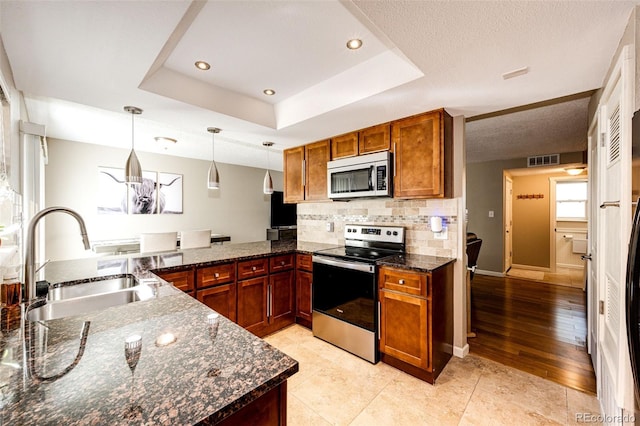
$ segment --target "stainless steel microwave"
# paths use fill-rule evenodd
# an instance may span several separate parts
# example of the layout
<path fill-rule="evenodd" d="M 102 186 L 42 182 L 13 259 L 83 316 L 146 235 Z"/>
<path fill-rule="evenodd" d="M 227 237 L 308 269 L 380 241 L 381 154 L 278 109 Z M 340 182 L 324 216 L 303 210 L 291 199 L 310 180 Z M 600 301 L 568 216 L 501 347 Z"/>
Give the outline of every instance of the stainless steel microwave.
<path fill-rule="evenodd" d="M 375 153 L 329 161 L 327 165 L 327 174 L 328 196 L 332 199 L 349 199 L 363 197 L 392 197 L 392 186 L 391 153 L 387 152 Z"/>

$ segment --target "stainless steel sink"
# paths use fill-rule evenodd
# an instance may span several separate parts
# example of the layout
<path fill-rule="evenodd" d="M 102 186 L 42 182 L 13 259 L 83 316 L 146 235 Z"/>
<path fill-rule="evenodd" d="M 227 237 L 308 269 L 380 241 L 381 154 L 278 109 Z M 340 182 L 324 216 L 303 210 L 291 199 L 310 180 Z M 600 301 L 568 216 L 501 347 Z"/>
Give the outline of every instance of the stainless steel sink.
<path fill-rule="evenodd" d="M 28 321 L 42 321 L 51 320 L 84 314 L 101 310 L 111 307 L 147 299 L 149 287 L 145 286 L 139 286 L 126 289 L 99 294 L 70 298 L 62 300 L 52 301 L 31 310 L 27 314 Z"/>
<path fill-rule="evenodd" d="M 48 301 L 57 301 L 80 297 L 112 292 L 135 287 L 139 284 L 133 275 L 124 275 L 120 277 L 104 279 L 96 281 L 56 287 L 49 290 L 47 298 Z"/>

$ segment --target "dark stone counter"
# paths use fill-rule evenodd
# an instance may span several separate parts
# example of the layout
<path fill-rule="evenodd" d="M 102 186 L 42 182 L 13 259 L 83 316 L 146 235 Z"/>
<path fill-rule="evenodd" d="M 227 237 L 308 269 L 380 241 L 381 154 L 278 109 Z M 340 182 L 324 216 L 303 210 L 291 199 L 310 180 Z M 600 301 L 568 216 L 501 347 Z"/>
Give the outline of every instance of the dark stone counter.
<path fill-rule="evenodd" d="M 388 266 L 403 269 L 411 270 L 419 272 L 431 272 L 456 261 L 454 258 L 440 257 L 423 255 L 411 254 L 404 254 L 385 258 L 378 261 L 377 266 Z"/>
<path fill-rule="evenodd" d="M 91 321 L 83 356 L 71 371 L 54 381 L 37 383 L 23 377 L 23 359 L 20 329 L 3 330 L 0 340 L 0 352 L 4 353 L 0 367 L 0 425 L 42 424 L 150 424 L 185 425 L 203 422 L 210 424 L 227 417 L 279 385 L 298 371 L 298 362 L 221 316 L 218 335 L 213 342 L 207 329 L 207 315 L 214 311 L 189 296 L 162 281 L 155 296 L 149 299 L 69 318 L 33 323 L 35 342 L 35 364 L 40 375 L 49 376 L 59 373 L 74 360 L 80 343 L 79 336 L 83 321 Z M 148 271 L 190 265 L 205 266 L 219 262 L 295 252 L 309 253 L 330 246 L 321 244 L 274 241 L 216 246 L 209 249 L 197 249 L 146 255 L 131 255 L 52 262 L 46 266 L 46 279 L 52 283 L 64 283 L 126 273 L 141 278 L 154 276 Z M 142 351 L 133 379 L 124 355 L 124 340 L 134 334 L 142 335 Z M 156 346 L 157 337 L 170 331 L 177 340 L 168 346 Z"/>

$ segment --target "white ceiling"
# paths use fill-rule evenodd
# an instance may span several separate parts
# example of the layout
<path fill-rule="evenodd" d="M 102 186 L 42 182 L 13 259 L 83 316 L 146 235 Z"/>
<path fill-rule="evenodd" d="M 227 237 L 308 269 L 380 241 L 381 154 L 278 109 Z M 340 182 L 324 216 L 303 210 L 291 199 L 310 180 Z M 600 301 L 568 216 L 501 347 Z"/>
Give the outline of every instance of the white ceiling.
<path fill-rule="evenodd" d="M 131 144 L 131 118 L 122 108 L 133 104 L 145 110 L 136 120 L 136 149 L 144 166 L 144 151 L 205 159 L 211 157 L 211 136 L 205 130 L 210 125 L 224 129 L 216 138 L 216 161 L 266 168 L 267 160 L 262 141 L 273 141 L 275 151 L 444 106 L 452 115 L 475 116 L 600 88 L 636 1 L 360 1 L 267 0 L 263 1 L 140 1 L 82 0 L 68 1 L 0 0 L 0 33 L 12 68 L 16 87 L 23 92 L 30 121 L 47 125 L 47 136 L 126 148 Z M 467 131 L 468 152 L 476 159 L 570 151 L 586 147 L 586 102 L 583 98 L 563 105 L 470 122 Z M 178 144 L 165 150 L 152 139 L 155 135 L 177 138 Z M 354 52 L 345 48 L 346 40 L 355 37 L 363 39 L 363 48 Z M 526 66 L 529 74 L 505 80 L 501 74 Z M 213 65 L 210 71 L 198 71 L 193 63 L 202 59 Z M 271 154 L 271 168 L 281 168 L 281 156 Z M 261 90 L 272 88 L 277 94 L 267 98 Z"/>

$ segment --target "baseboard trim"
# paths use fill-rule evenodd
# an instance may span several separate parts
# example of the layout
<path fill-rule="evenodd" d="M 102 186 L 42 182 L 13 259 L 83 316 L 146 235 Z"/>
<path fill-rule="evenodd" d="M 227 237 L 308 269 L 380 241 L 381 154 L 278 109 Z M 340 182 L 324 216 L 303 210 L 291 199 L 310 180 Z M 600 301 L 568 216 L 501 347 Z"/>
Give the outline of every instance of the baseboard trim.
<path fill-rule="evenodd" d="M 514 269 L 519 269 L 536 271 L 551 272 L 550 268 L 546 267 L 542 267 L 532 266 L 527 265 L 513 264 L 512 267 Z"/>
<path fill-rule="evenodd" d="M 561 263 L 557 263 L 556 266 L 556 267 L 568 269 L 580 270 L 584 269 L 584 265 L 565 264 Z"/>
<path fill-rule="evenodd" d="M 469 353 L 470 349 L 469 344 L 466 344 L 462 347 L 454 346 L 453 351 L 453 355 L 459 358 L 463 358 L 467 356 Z"/>
<path fill-rule="evenodd" d="M 505 274 L 500 272 L 490 271 L 478 269 L 476 269 L 475 274 L 485 275 L 499 277 L 505 277 Z"/>

